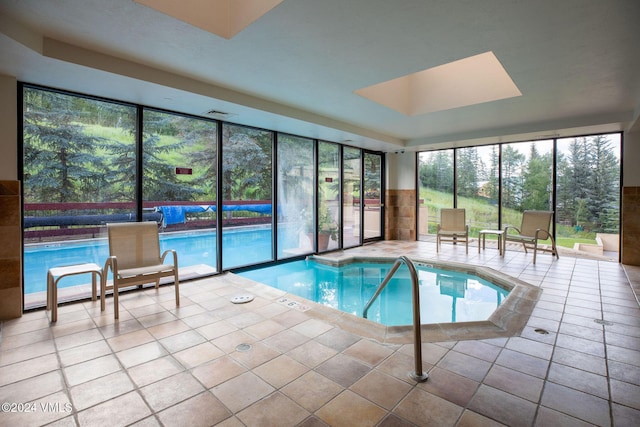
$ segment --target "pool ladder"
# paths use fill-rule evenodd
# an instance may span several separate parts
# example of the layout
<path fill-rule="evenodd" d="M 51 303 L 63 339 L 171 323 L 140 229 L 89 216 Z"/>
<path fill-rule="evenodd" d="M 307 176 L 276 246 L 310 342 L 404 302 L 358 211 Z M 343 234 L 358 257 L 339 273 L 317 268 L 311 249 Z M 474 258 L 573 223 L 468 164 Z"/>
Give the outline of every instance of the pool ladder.
<path fill-rule="evenodd" d="M 374 294 L 364 307 L 363 316 L 366 319 L 368 310 L 374 301 L 377 298 L 399 268 L 403 263 L 407 265 L 410 273 L 412 284 L 414 342 L 414 348 L 415 370 L 409 373 L 409 377 L 418 382 L 427 381 L 428 375 L 422 371 L 421 325 L 420 316 L 419 285 L 417 271 L 412 261 L 407 256 L 400 256 L 394 263 L 392 267 L 376 290 Z"/>

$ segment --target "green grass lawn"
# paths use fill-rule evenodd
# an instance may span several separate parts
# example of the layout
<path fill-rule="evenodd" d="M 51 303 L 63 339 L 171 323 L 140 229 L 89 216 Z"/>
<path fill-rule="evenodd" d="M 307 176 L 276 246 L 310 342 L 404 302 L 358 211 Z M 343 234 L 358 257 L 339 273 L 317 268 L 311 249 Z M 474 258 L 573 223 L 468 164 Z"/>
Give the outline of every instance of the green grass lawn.
<path fill-rule="evenodd" d="M 498 222 L 498 206 L 490 203 L 487 199 L 479 198 L 458 197 L 458 207 L 466 209 L 466 220 L 470 227 L 470 236 L 477 237 L 480 229 L 496 229 Z M 435 234 L 441 208 L 447 208 L 453 206 L 453 194 L 420 188 L 420 197 L 424 202 L 419 206 L 428 208 L 428 234 Z M 573 248 L 575 243 L 585 243 L 592 244 L 596 243 L 594 232 L 577 232 L 570 226 L 557 225 L 556 234 L 556 245 L 564 247 Z M 520 226 L 522 213 L 514 209 L 503 208 L 502 213 L 503 217 L 502 224 Z M 496 239 L 496 236 L 487 236 L 487 239 Z M 426 218 L 418 218 L 422 223 Z M 551 243 L 550 241 L 542 243 Z"/>

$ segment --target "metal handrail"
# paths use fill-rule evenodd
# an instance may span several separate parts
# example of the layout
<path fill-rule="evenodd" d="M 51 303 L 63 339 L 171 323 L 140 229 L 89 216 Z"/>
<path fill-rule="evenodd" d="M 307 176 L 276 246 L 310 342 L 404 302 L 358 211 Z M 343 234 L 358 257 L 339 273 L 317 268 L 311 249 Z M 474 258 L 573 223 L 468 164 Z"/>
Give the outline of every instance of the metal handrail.
<path fill-rule="evenodd" d="M 414 348 L 415 370 L 409 373 L 410 378 L 419 382 L 428 380 L 428 375 L 422 372 L 421 325 L 420 316 L 419 287 L 418 277 L 416 269 L 412 261 L 407 256 L 400 256 L 394 263 L 392 267 L 383 280 L 374 294 L 364 307 L 363 316 L 366 319 L 368 310 L 376 298 L 377 298 L 396 272 L 402 263 L 406 264 L 409 270 L 412 283 L 413 321 L 414 335 Z"/>

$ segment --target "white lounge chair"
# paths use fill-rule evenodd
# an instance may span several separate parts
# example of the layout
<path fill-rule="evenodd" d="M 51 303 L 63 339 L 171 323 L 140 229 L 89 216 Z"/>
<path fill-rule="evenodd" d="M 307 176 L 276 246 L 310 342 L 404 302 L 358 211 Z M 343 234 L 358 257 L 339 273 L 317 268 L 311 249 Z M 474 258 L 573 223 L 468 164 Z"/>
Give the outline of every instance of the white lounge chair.
<path fill-rule="evenodd" d="M 466 211 L 462 208 L 443 208 L 441 211 L 441 220 L 437 227 L 437 252 L 439 252 L 439 248 L 442 241 L 451 241 L 455 243 L 464 242 L 466 247 L 466 252 L 468 255 L 469 232 L 469 228 L 466 222 Z"/>
<path fill-rule="evenodd" d="M 160 256 L 158 225 L 154 222 L 132 222 L 107 224 L 110 257 L 106 260 L 102 276 L 101 291 L 101 309 L 105 310 L 105 291 L 113 288 L 115 318 L 119 318 L 118 292 L 121 288 L 155 282 L 155 287 L 159 288 L 160 278 L 173 276 L 174 280 L 176 305 L 179 306 L 179 295 L 178 262 L 177 253 L 173 250 L 167 250 Z M 111 285 L 107 285 L 107 277 L 110 268 L 113 275 L 113 281 Z M 165 259 L 170 253 L 172 257 L 172 264 L 165 263 Z"/>
<path fill-rule="evenodd" d="M 522 243 L 526 254 L 528 248 L 533 249 L 533 264 L 535 264 L 537 251 L 549 252 L 554 255 L 559 259 L 559 257 L 554 238 L 550 232 L 551 223 L 553 216 L 553 211 L 547 211 L 525 210 L 523 214 L 520 228 L 513 226 L 506 226 L 504 230 L 503 241 L 503 254 L 505 253 L 507 245 L 509 241 Z M 539 241 L 543 241 L 551 239 L 551 249 L 537 245 Z M 518 233 L 514 235 L 513 231 Z"/>

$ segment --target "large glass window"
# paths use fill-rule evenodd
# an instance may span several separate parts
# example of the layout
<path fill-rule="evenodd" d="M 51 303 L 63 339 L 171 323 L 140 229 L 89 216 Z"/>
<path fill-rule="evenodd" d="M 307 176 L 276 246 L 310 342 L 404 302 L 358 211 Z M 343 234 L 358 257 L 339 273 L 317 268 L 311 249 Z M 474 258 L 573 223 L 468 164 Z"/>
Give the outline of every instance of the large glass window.
<path fill-rule="evenodd" d="M 314 202 L 314 141 L 309 139 L 279 134 L 277 143 L 278 151 L 277 161 L 278 167 L 277 175 L 278 197 L 277 213 L 278 235 L 277 245 L 278 249 L 278 258 L 285 258 L 313 252 L 314 226 L 313 220 Z"/>
<path fill-rule="evenodd" d="M 101 265 L 109 254 L 102 235 L 102 224 L 136 218 L 136 137 L 135 126 L 136 108 L 129 106 L 59 93 L 25 86 L 23 90 L 23 128 L 24 278 L 25 308 L 40 306 L 46 303 L 46 277 L 49 268 L 77 263 L 94 262 Z M 60 291 L 60 299 L 73 299 L 90 295 L 90 276 L 79 275 L 65 279 L 66 289 Z"/>
<path fill-rule="evenodd" d="M 526 142 L 507 144 L 502 144 L 502 226 L 513 226 L 520 227 L 523 210 L 552 210 L 553 184 L 553 141 L 546 140 L 544 141 Z"/>
<path fill-rule="evenodd" d="M 223 193 L 222 202 L 223 244 L 222 250 L 223 268 L 227 269 L 269 261 L 274 259 L 272 240 L 272 161 L 273 133 L 253 128 L 228 124 L 223 124 L 223 136 L 222 145 L 223 167 L 221 176 Z"/>
<path fill-rule="evenodd" d="M 418 204 L 419 208 L 418 217 L 418 233 L 421 239 L 430 234 L 435 235 L 437 226 L 440 221 L 440 210 L 443 208 L 451 208 L 454 204 L 454 179 L 453 158 L 454 150 L 438 150 L 440 151 L 422 152 L 418 154 L 418 173 L 419 197 Z"/>
<path fill-rule="evenodd" d="M 564 246 L 573 246 L 580 250 L 599 251 L 618 251 L 619 240 L 620 202 L 620 157 L 621 147 L 620 134 L 612 134 L 562 139 L 557 140 L 557 185 L 556 208 L 556 229 L 558 244 Z"/>
<path fill-rule="evenodd" d="M 361 185 L 361 150 L 353 147 L 344 147 L 343 152 L 343 197 L 342 209 L 343 248 L 358 246 L 361 242 L 360 223 L 361 225 L 360 211 Z"/>
<path fill-rule="evenodd" d="M 363 179 L 365 192 L 363 197 L 364 201 L 363 210 L 363 220 L 364 240 L 382 237 L 382 226 L 384 207 L 382 189 L 382 155 L 375 153 L 364 152 L 364 175 Z"/>
<path fill-rule="evenodd" d="M 164 235 L 161 241 L 161 249 L 175 249 L 179 254 L 180 274 L 185 277 L 216 272 L 216 192 L 217 158 L 217 122 L 145 109 L 143 113 L 143 153 L 142 158 L 143 178 L 143 212 L 160 213 L 158 221 Z M 198 244 L 194 245 L 193 235 L 183 232 L 199 230 Z M 186 245 L 191 245 L 188 251 L 182 250 Z"/>
<path fill-rule="evenodd" d="M 555 221 L 553 228 L 557 245 L 582 251 L 614 257 L 619 250 L 621 167 L 621 133 L 524 142 L 418 153 L 419 207 L 419 239 L 435 233 L 435 225 L 439 220 L 439 208 L 453 206 L 453 160 L 455 151 L 456 165 L 456 206 L 467 209 L 467 219 L 473 235 L 480 228 L 494 229 L 520 225 L 524 210 L 537 210 L 554 211 Z"/>
<path fill-rule="evenodd" d="M 499 226 L 498 215 L 499 208 L 498 201 L 498 183 L 499 161 L 498 146 L 471 147 L 457 150 L 456 154 L 457 194 L 457 207 L 466 209 L 466 220 L 469 227 L 470 235 L 477 236 L 479 231 L 483 229 L 495 229 Z"/>
<path fill-rule="evenodd" d="M 317 220 L 317 236 L 318 240 L 317 249 L 320 252 L 330 249 L 334 249 L 339 247 L 339 233 L 340 201 L 340 178 L 341 174 L 340 163 L 340 146 L 336 144 L 325 142 L 319 142 L 318 149 L 319 156 L 318 163 Z"/>
<path fill-rule="evenodd" d="M 32 308 L 46 304 L 46 272 L 53 267 L 90 262 L 102 265 L 108 256 L 105 224 L 111 222 L 154 221 L 159 226 L 161 250 L 174 249 L 178 253 L 180 278 L 191 278 L 240 267 L 361 244 L 362 238 L 362 201 L 366 211 L 363 218 L 370 223 L 365 239 L 381 238 L 382 154 L 369 152 L 364 160 L 362 150 L 333 143 L 281 134 L 276 145 L 274 132 L 149 108 L 23 85 L 23 154 L 21 175 L 24 193 L 24 237 L 25 307 Z M 90 296 L 90 274 L 64 278 L 59 294 L 61 301 Z M 273 170 L 274 156 L 278 162 L 277 172 Z"/>

